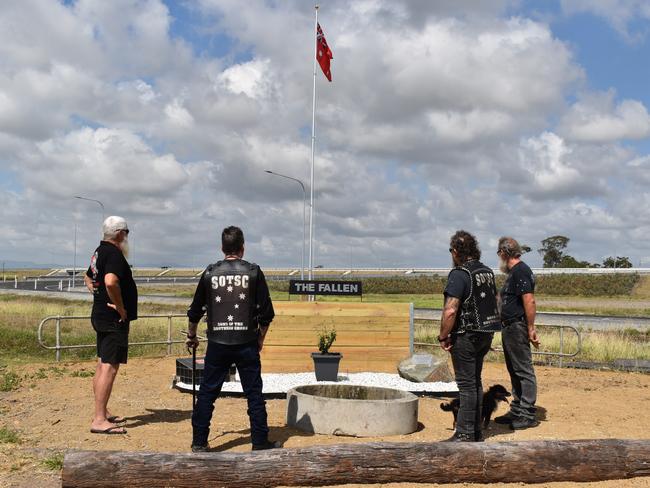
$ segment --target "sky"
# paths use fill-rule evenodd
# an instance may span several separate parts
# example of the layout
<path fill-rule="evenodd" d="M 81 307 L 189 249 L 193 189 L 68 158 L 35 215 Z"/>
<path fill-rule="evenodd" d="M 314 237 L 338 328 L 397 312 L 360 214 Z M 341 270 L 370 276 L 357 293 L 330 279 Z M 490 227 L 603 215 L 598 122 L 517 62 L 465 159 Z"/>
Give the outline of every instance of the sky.
<path fill-rule="evenodd" d="M 333 54 L 331 83 L 317 70 L 313 264 L 328 267 L 449 267 L 448 239 L 459 228 L 477 235 L 486 264 L 495 266 L 497 238 L 508 234 L 534 250 L 523 259 L 541 267 L 540 240 L 553 235 L 570 237 L 568 254 L 595 263 L 610 255 L 628 256 L 635 266 L 650 267 L 650 92 L 650 3 L 634 0 L 322 0 L 318 18 Z M 130 224 L 131 263 L 136 266 L 203 266 L 220 258 L 220 232 L 227 225 L 240 225 L 246 237 L 246 258 L 265 267 L 300 267 L 303 241 L 303 193 L 299 183 L 266 173 L 265 169 L 304 181 L 309 202 L 315 4 L 302 0 L 67 0 L 27 0 L 2 4 L 0 24 L 0 261 L 83 266 L 101 239 L 102 207 L 75 195 L 103 202 L 105 215 L 123 215 Z"/>

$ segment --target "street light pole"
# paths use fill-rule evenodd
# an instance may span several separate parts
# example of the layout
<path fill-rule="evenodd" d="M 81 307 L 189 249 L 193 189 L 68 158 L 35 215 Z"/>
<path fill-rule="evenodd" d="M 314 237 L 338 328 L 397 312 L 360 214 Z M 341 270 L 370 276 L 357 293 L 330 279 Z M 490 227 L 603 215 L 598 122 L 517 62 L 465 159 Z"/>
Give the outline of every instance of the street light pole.
<path fill-rule="evenodd" d="M 105 218 L 105 209 L 104 205 L 101 201 L 80 196 L 74 196 L 74 198 L 93 202 L 97 203 L 101 206 L 102 212 L 102 224 Z"/>
<path fill-rule="evenodd" d="M 77 224 L 75 221 L 74 228 L 74 245 L 73 266 L 73 286 L 72 288 L 74 289 L 76 285 L 76 270 L 77 240 Z"/>
<path fill-rule="evenodd" d="M 274 172 L 270 170 L 265 170 L 266 173 L 284 178 L 295 181 L 300 185 L 303 192 L 303 224 L 302 222 L 303 234 L 302 252 L 301 263 L 301 280 L 304 280 L 305 262 L 305 244 L 306 236 L 305 232 L 306 206 L 306 192 L 304 184 L 299 179 L 295 178 L 285 175 Z"/>

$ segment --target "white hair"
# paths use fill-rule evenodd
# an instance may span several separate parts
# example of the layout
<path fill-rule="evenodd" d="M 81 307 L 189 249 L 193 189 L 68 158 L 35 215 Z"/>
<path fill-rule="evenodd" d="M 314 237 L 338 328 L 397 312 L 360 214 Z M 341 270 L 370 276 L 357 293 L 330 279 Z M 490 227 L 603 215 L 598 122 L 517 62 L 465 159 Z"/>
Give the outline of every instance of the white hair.
<path fill-rule="evenodd" d="M 128 226 L 126 221 L 123 217 L 117 216 L 108 216 L 104 221 L 102 225 L 102 230 L 104 239 L 114 239 L 117 235 L 119 231 L 124 230 L 128 230 Z"/>

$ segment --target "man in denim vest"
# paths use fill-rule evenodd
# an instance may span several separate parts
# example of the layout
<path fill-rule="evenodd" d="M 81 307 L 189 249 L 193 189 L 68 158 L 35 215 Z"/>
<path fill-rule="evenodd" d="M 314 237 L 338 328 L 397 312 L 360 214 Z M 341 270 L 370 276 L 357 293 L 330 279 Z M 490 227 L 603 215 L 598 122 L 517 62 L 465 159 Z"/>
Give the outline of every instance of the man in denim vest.
<path fill-rule="evenodd" d="M 438 339 L 443 349 L 450 352 L 459 391 L 460 406 L 457 417 L 455 434 L 447 441 L 458 442 L 473 442 L 482 440 L 481 427 L 481 417 L 483 393 L 481 375 L 484 358 L 490 348 L 494 333 L 500 329 L 494 275 L 491 269 L 480 263 L 481 253 L 475 237 L 470 233 L 460 230 L 451 237 L 449 250 L 451 254 L 454 267 L 450 272 L 444 293 L 445 302 Z"/>

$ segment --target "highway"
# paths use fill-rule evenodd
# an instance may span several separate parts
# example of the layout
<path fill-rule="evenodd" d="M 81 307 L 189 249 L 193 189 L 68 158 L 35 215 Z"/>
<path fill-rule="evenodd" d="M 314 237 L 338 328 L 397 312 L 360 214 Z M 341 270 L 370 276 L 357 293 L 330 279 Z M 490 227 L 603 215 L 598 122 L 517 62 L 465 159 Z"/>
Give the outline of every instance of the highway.
<path fill-rule="evenodd" d="M 635 317 L 601 316 L 560 312 L 538 312 L 536 318 L 536 323 L 540 325 L 554 325 L 571 326 L 582 329 L 601 330 L 615 330 L 634 329 L 643 331 L 650 330 L 650 318 L 646 317 Z M 431 320 L 440 321 L 441 309 L 434 309 L 416 308 L 413 317 L 417 320 Z"/>

